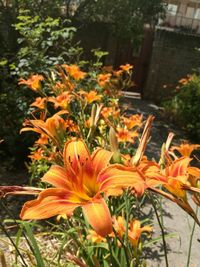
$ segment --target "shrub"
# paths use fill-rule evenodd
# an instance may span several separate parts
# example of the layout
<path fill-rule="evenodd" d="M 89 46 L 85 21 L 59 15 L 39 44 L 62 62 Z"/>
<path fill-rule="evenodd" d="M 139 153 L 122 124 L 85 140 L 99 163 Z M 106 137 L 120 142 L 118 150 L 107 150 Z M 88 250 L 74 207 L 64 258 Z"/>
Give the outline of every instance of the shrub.
<path fill-rule="evenodd" d="M 181 79 L 179 82 L 178 91 L 172 99 L 172 100 L 165 103 L 165 109 L 167 113 L 171 115 L 176 122 L 187 131 L 189 136 L 195 141 L 200 141 L 200 114 L 199 110 L 200 104 L 200 77 L 199 73 L 191 75 L 185 79 Z"/>
<path fill-rule="evenodd" d="M 27 147 L 31 144 L 33 139 L 31 134 L 29 137 L 19 137 L 19 132 L 24 118 L 30 114 L 29 104 L 33 101 L 33 94 L 30 90 L 29 92 L 18 86 L 18 81 L 19 77 L 26 77 L 34 73 L 45 73 L 50 66 L 68 61 L 78 61 L 81 50 L 76 45 L 72 46 L 72 39 L 76 29 L 70 25 L 70 21 L 48 17 L 49 18 L 42 18 L 38 16 L 31 16 L 29 11 L 23 11 L 18 17 L 18 22 L 14 25 L 15 30 L 18 34 L 18 50 L 12 58 L 5 53 L 0 61 L 0 70 L 1 74 L 0 89 L 0 122 L 1 129 L 0 140 L 3 139 L 4 141 L 1 145 L 0 155 L 2 159 L 9 158 L 9 162 L 7 167 L 13 166 L 13 163 L 22 163 L 27 153 Z"/>

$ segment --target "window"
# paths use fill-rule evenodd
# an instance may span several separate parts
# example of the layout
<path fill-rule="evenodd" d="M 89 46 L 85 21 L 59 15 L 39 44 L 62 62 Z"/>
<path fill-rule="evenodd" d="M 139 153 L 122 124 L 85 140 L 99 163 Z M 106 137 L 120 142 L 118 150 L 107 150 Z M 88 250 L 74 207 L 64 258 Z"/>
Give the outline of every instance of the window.
<path fill-rule="evenodd" d="M 200 8 L 197 8 L 195 11 L 194 18 L 196 19 L 200 19 Z"/>
<path fill-rule="evenodd" d="M 173 4 L 168 4 L 168 8 L 167 9 L 168 13 L 175 16 L 177 14 L 178 6 L 179 5 Z"/>
<path fill-rule="evenodd" d="M 186 13 L 186 17 L 191 18 L 198 18 L 199 14 L 199 11 L 196 11 L 200 8 L 199 7 L 197 4 L 193 3 L 188 3 L 187 6 Z"/>

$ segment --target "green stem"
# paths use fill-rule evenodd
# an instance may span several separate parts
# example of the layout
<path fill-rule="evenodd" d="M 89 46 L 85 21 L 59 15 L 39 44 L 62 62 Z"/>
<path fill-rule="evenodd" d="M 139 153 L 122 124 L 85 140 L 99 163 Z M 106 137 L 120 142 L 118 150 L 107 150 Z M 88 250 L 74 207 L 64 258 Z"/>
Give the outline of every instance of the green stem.
<path fill-rule="evenodd" d="M 128 252 L 126 246 L 125 246 L 123 241 L 121 239 L 117 234 L 114 228 L 113 227 L 113 231 L 115 235 L 115 236 L 117 239 L 117 241 L 118 239 L 121 244 L 124 250 L 125 254 L 126 261 L 127 263 L 127 267 L 131 266 L 130 265 L 129 263 L 129 259 Z"/>
<path fill-rule="evenodd" d="M 125 195 L 125 199 L 126 215 L 126 226 L 125 239 L 126 247 L 128 247 L 128 235 L 129 219 L 129 214 L 130 216 L 129 208 L 130 204 L 129 199 L 129 191 L 127 190 Z"/>
<path fill-rule="evenodd" d="M 115 265 L 115 261 L 113 255 L 112 249 L 111 245 L 110 238 L 108 235 L 106 238 L 108 245 L 110 253 L 111 265 L 112 266 L 114 267 Z"/>
<path fill-rule="evenodd" d="M 10 241 L 14 247 L 16 251 L 20 257 L 23 263 L 23 266 L 29 267 L 28 266 L 25 261 L 23 257 L 18 248 L 8 233 L 4 226 L 1 222 L 0 220 L 0 226 L 2 230 L 7 237 Z"/>
<path fill-rule="evenodd" d="M 20 229 L 21 229 L 20 225 L 19 224 L 8 208 L 6 206 L 4 203 L 4 202 L 1 198 L 0 204 L 1 202 L 1 205 L 5 210 L 10 217 L 10 219 L 11 217 L 17 226 L 19 230 Z M 26 241 L 29 246 L 30 250 L 34 253 L 34 250 L 24 231 L 24 228 L 23 230 L 22 228 L 22 233 Z"/>
<path fill-rule="evenodd" d="M 189 245 L 188 254 L 187 263 L 187 267 L 189 267 L 191 255 L 192 247 L 192 245 L 194 234 L 196 223 L 194 220 L 192 230 L 191 232 Z M 198 206 L 196 206 L 196 216 L 198 213 Z"/>
<path fill-rule="evenodd" d="M 162 240 L 163 244 L 164 252 L 166 267 L 169 267 L 168 259 L 167 254 L 167 247 L 165 239 L 165 235 L 163 226 L 161 221 L 159 217 L 159 215 L 157 211 L 157 208 L 155 204 L 152 196 L 148 195 L 150 199 L 155 212 L 158 223 L 161 230 Z"/>

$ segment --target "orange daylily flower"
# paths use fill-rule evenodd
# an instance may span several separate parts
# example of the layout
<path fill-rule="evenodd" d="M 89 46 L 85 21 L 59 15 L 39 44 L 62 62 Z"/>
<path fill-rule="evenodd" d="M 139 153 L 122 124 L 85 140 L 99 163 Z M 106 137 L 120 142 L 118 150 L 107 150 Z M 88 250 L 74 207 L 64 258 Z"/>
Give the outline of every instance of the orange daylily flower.
<path fill-rule="evenodd" d="M 91 156 L 84 142 L 80 140 L 78 141 L 70 141 L 66 143 L 63 154 L 64 162 L 64 168 L 57 165 L 51 167 L 49 171 L 43 176 L 42 181 L 52 184 L 56 188 L 49 188 L 40 193 L 37 199 L 25 203 L 20 215 L 22 219 L 43 219 L 62 214 L 71 214 L 76 207 L 81 206 L 86 218 L 90 224 L 98 234 L 104 237 L 112 232 L 112 222 L 109 210 L 101 194 L 112 188 L 113 189 L 123 188 L 132 186 L 137 191 L 142 191 L 145 183 L 136 169 L 134 174 L 131 167 L 130 170 L 124 169 L 124 166 L 118 165 L 113 165 L 106 168 L 112 156 L 112 153 L 100 148 L 94 151 Z"/>
<path fill-rule="evenodd" d="M 108 66 L 103 66 L 102 70 L 106 72 L 112 72 L 113 70 L 113 66 L 111 65 L 106 65 Z"/>
<path fill-rule="evenodd" d="M 61 78 L 63 78 L 63 82 L 58 81 L 57 83 L 56 81 L 56 84 L 52 86 L 52 91 L 57 95 L 59 95 L 63 93 L 63 92 L 70 91 L 70 92 L 73 91 L 74 87 L 74 84 L 70 82 L 67 76 L 65 75 L 65 76 Z"/>
<path fill-rule="evenodd" d="M 190 81 L 192 80 L 192 76 L 191 75 L 187 75 L 187 77 L 185 78 L 180 79 L 179 82 L 180 84 L 185 85 Z"/>
<path fill-rule="evenodd" d="M 188 167 L 187 169 L 189 176 L 189 182 L 190 182 L 192 186 L 196 187 L 197 186 L 197 182 L 200 181 L 200 169 L 196 167 Z"/>
<path fill-rule="evenodd" d="M 101 95 L 98 95 L 96 91 L 95 90 L 91 90 L 91 91 L 87 93 L 88 92 L 83 92 L 84 97 L 86 102 L 89 104 L 94 103 L 92 102 L 97 101 L 101 100 Z"/>
<path fill-rule="evenodd" d="M 138 132 L 134 131 L 129 131 L 129 130 L 125 128 L 117 127 L 116 131 L 117 129 L 117 131 L 116 135 L 118 139 L 118 142 L 124 142 L 122 143 L 127 142 L 134 143 L 134 138 L 138 136 L 139 135 Z"/>
<path fill-rule="evenodd" d="M 118 78 L 123 72 L 123 70 L 116 70 L 118 71 L 113 71 L 113 75 L 117 76 Z"/>
<path fill-rule="evenodd" d="M 20 79 L 18 84 L 22 84 L 26 85 L 31 89 L 34 91 L 38 91 L 41 87 L 41 81 L 45 79 L 44 78 L 42 75 L 35 74 L 37 75 L 32 75 L 29 79 L 25 80 L 26 79 Z"/>
<path fill-rule="evenodd" d="M 40 109 L 45 109 L 46 105 L 46 103 L 47 99 L 45 98 L 37 97 L 36 100 L 29 106 L 33 106 L 36 107 Z"/>
<path fill-rule="evenodd" d="M 128 233 L 128 237 L 133 246 L 134 247 L 136 248 L 137 247 L 142 233 L 144 232 L 151 233 L 153 229 L 152 228 L 151 226 L 145 226 L 141 227 L 141 224 L 139 220 L 134 220 L 130 222 L 129 227 Z"/>
<path fill-rule="evenodd" d="M 128 227 L 128 238 L 132 244 L 135 248 L 137 247 L 140 239 L 140 237 L 143 232 L 147 232 L 148 233 L 153 231 L 151 230 L 153 230 L 151 226 L 147 226 L 141 227 L 141 224 L 139 220 L 133 220 L 129 222 Z M 122 239 L 126 232 L 126 222 L 124 218 L 125 217 L 119 216 L 116 218 L 115 216 L 113 219 L 113 226 L 116 232 L 119 236 Z"/>
<path fill-rule="evenodd" d="M 101 112 L 102 116 L 106 118 L 111 117 L 118 118 L 120 113 L 120 110 L 113 107 L 103 107 Z"/>
<path fill-rule="evenodd" d="M 72 121 L 74 120 L 69 119 L 65 121 L 66 130 L 70 131 L 71 132 L 78 132 L 79 130 L 78 131 L 78 126 Z"/>
<path fill-rule="evenodd" d="M 187 78 L 183 78 L 179 80 L 179 83 L 183 85 L 186 85 L 188 83 L 188 79 Z"/>
<path fill-rule="evenodd" d="M 102 87 L 103 87 L 110 81 L 111 75 L 112 74 L 108 73 L 106 74 L 99 74 L 97 78 L 98 84 Z"/>
<path fill-rule="evenodd" d="M 73 98 L 73 96 L 68 92 L 63 92 L 63 93 L 56 97 L 49 97 L 48 101 L 54 103 L 54 107 L 57 109 L 59 106 L 62 109 L 67 109 L 67 108 L 69 104 Z"/>
<path fill-rule="evenodd" d="M 121 238 L 123 238 L 124 233 L 125 235 L 126 229 L 126 223 L 124 217 L 120 216 L 116 217 L 118 218 L 114 217 L 113 218 L 113 226 L 116 232 L 119 236 Z"/>
<path fill-rule="evenodd" d="M 56 84 L 52 86 L 53 91 L 57 94 L 55 95 L 60 94 L 64 91 L 66 91 L 67 88 L 65 84 L 59 81 L 55 83 Z"/>
<path fill-rule="evenodd" d="M 120 68 L 121 69 L 124 71 L 129 72 L 129 70 L 133 69 L 133 66 L 129 64 L 124 64 L 126 65 L 121 65 Z"/>
<path fill-rule="evenodd" d="M 45 121 L 41 120 L 29 120 L 28 124 L 26 124 L 30 127 L 26 127 L 21 130 L 21 132 L 28 131 L 33 131 L 42 135 L 42 134 L 50 138 L 59 146 L 62 142 L 65 136 L 66 132 L 66 124 L 64 119 L 59 116 L 60 115 L 55 114 L 55 115 L 49 118 Z"/>
<path fill-rule="evenodd" d="M 138 166 L 138 170 L 142 173 L 145 178 L 146 185 L 149 187 L 153 187 L 167 183 L 167 178 L 161 171 L 159 164 L 155 163 L 157 162 L 149 161 L 144 155 L 141 160 Z"/>
<path fill-rule="evenodd" d="M 167 179 L 167 183 L 162 185 L 167 189 L 167 190 L 175 196 L 184 199 L 182 200 L 186 200 L 186 192 L 183 188 L 183 185 L 189 185 L 190 187 L 190 184 L 188 180 L 188 176 L 187 169 L 191 159 L 187 157 L 183 157 L 174 161 L 168 166 L 163 170 L 163 174 L 165 175 Z"/>
<path fill-rule="evenodd" d="M 123 122 L 126 126 L 128 130 L 129 130 L 137 126 L 137 127 L 141 127 L 142 125 L 142 115 L 136 114 L 134 115 L 133 115 L 127 118 L 125 117 L 122 118 Z"/>
<path fill-rule="evenodd" d="M 81 71 L 79 67 L 76 65 L 69 65 L 63 64 L 62 66 L 71 77 L 78 81 L 79 80 L 84 79 L 87 74 L 87 73 Z"/>
<path fill-rule="evenodd" d="M 200 145 L 198 144 L 192 144 L 184 143 L 179 146 L 175 146 L 171 147 L 171 149 L 169 150 L 173 151 L 175 150 L 179 152 L 182 156 L 189 157 L 190 157 L 190 156 L 194 149 L 195 150 L 196 150 L 200 148 Z"/>
<path fill-rule="evenodd" d="M 89 118 L 85 121 L 84 125 L 86 128 L 90 128 L 92 124 L 92 118 L 91 117 Z"/>
<path fill-rule="evenodd" d="M 30 154 L 32 155 L 27 156 L 30 158 L 36 160 L 38 160 L 46 158 L 43 154 L 44 152 L 45 151 L 41 148 L 39 148 L 39 149 L 35 151 L 32 153 Z"/>
<path fill-rule="evenodd" d="M 147 186 L 151 188 L 158 185 L 162 185 L 174 196 L 178 198 L 180 198 L 184 201 L 186 201 L 187 196 L 186 195 L 186 190 L 184 190 L 184 186 L 189 187 L 191 186 L 189 179 L 188 167 L 190 162 L 192 159 L 187 157 L 183 157 L 177 159 L 173 161 L 170 160 L 165 168 L 166 169 L 161 169 L 161 168 L 157 163 L 146 160 L 142 161 L 138 167 L 139 170 L 144 174 Z"/>
<path fill-rule="evenodd" d="M 41 134 L 39 139 L 34 143 L 42 145 L 48 144 L 48 136 L 44 134 Z"/>
<path fill-rule="evenodd" d="M 89 232 L 88 236 L 87 234 L 87 238 L 89 241 L 90 239 L 92 243 L 97 243 L 106 242 L 106 239 L 100 235 L 97 234 L 94 230 L 90 229 Z"/>

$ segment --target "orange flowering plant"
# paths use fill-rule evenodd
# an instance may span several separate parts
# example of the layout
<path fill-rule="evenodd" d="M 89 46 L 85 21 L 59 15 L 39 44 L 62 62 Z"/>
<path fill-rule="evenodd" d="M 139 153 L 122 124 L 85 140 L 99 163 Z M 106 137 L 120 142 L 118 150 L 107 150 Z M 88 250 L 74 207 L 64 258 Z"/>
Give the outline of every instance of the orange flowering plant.
<path fill-rule="evenodd" d="M 142 116 L 138 115 L 126 116 L 123 110 L 121 111 L 119 105 L 119 99 L 122 89 L 132 86 L 131 79 L 131 67 L 127 65 L 121 66 L 119 70 L 115 71 L 111 68 L 95 69 L 92 71 L 86 72 L 76 65 L 70 65 L 65 64 L 58 66 L 50 70 L 49 75 L 32 75 L 27 79 L 20 79 L 19 84 L 27 86 L 38 94 L 34 101 L 30 106 L 31 117 L 25 120 L 24 127 L 20 132 L 31 131 L 36 132 L 39 136 L 31 150 L 31 157 L 30 171 L 36 170 L 31 177 L 38 177 L 43 173 L 36 173 L 43 168 L 34 168 L 34 165 L 41 164 L 46 165 L 45 170 L 50 165 L 52 161 L 56 163 L 60 161 L 58 150 L 63 150 L 65 142 L 73 137 L 82 138 L 90 149 L 100 146 L 107 148 L 109 147 L 109 130 L 111 126 L 114 127 L 120 147 L 126 147 L 127 143 L 132 143 L 137 142 L 139 136 L 138 131 L 142 125 Z M 134 149 L 130 145 L 129 152 L 133 153 Z M 123 113 L 123 120 L 118 119 Z"/>
<path fill-rule="evenodd" d="M 73 263 L 79 266 L 141 266 L 145 263 L 143 249 L 145 243 L 149 239 L 153 229 L 152 222 L 148 220 L 141 221 L 140 211 L 146 204 L 145 199 L 148 197 L 152 203 L 159 223 L 155 202 L 156 195 L 160 195 L 175 203 L 187 212 L 200 225 L 198 218 L 189 202 L 188 192 L 192 193 L 192 200 L 200 206 L 200 191 L 199 187 L 200 169 L 192 166 L 192 151 L 199 148 L 199 145 L 182 144 L 178 146 L 171 146 L 173 134 L 169 134 L 167 141 L 162 147 L 159 162 L 149 159 L 145 154 L 146 147 L 150 139 L 150 132 L 154 117 L 150 116 L 144 121 L 142 115 L 138 114 L 127 115 L 125 110 L 120 104 L 121 90 L 131 86 L 131 80 L 132 66 L 128 64 L 120 66 L 119 70 L 115 71 L 110 67 L 87 72 L 77 65 L 62 64 L 50 70 L 48 75 L 33 75 L 26 80 L 21 78 L 19 83 L 27 86 L 37 94 L 35 101 L 30 106 L 32 117 L 25 119 L 21 134 L 32 130 L 38 137 L 31 149 L 29 169 L 32 174 L 32 182 L 37 187 L 0 187 L 0 192 L 2 197 L 12 194 L 25 194 L 36 195 L 33 199 L 26 202 L 23 206 L 20 215 L 21 221 L 34 220 L 44 220 L 49 222 L 49 218 L 55 218 L 50 221 L 53 229 L 57 228 L 56 234 L 52 230 L 50 235 L 58 239 L 58 232 L 65 236 L 67 247 L 65 261 Z M 24 221 L 21 225 L 27 225 Z"/>

